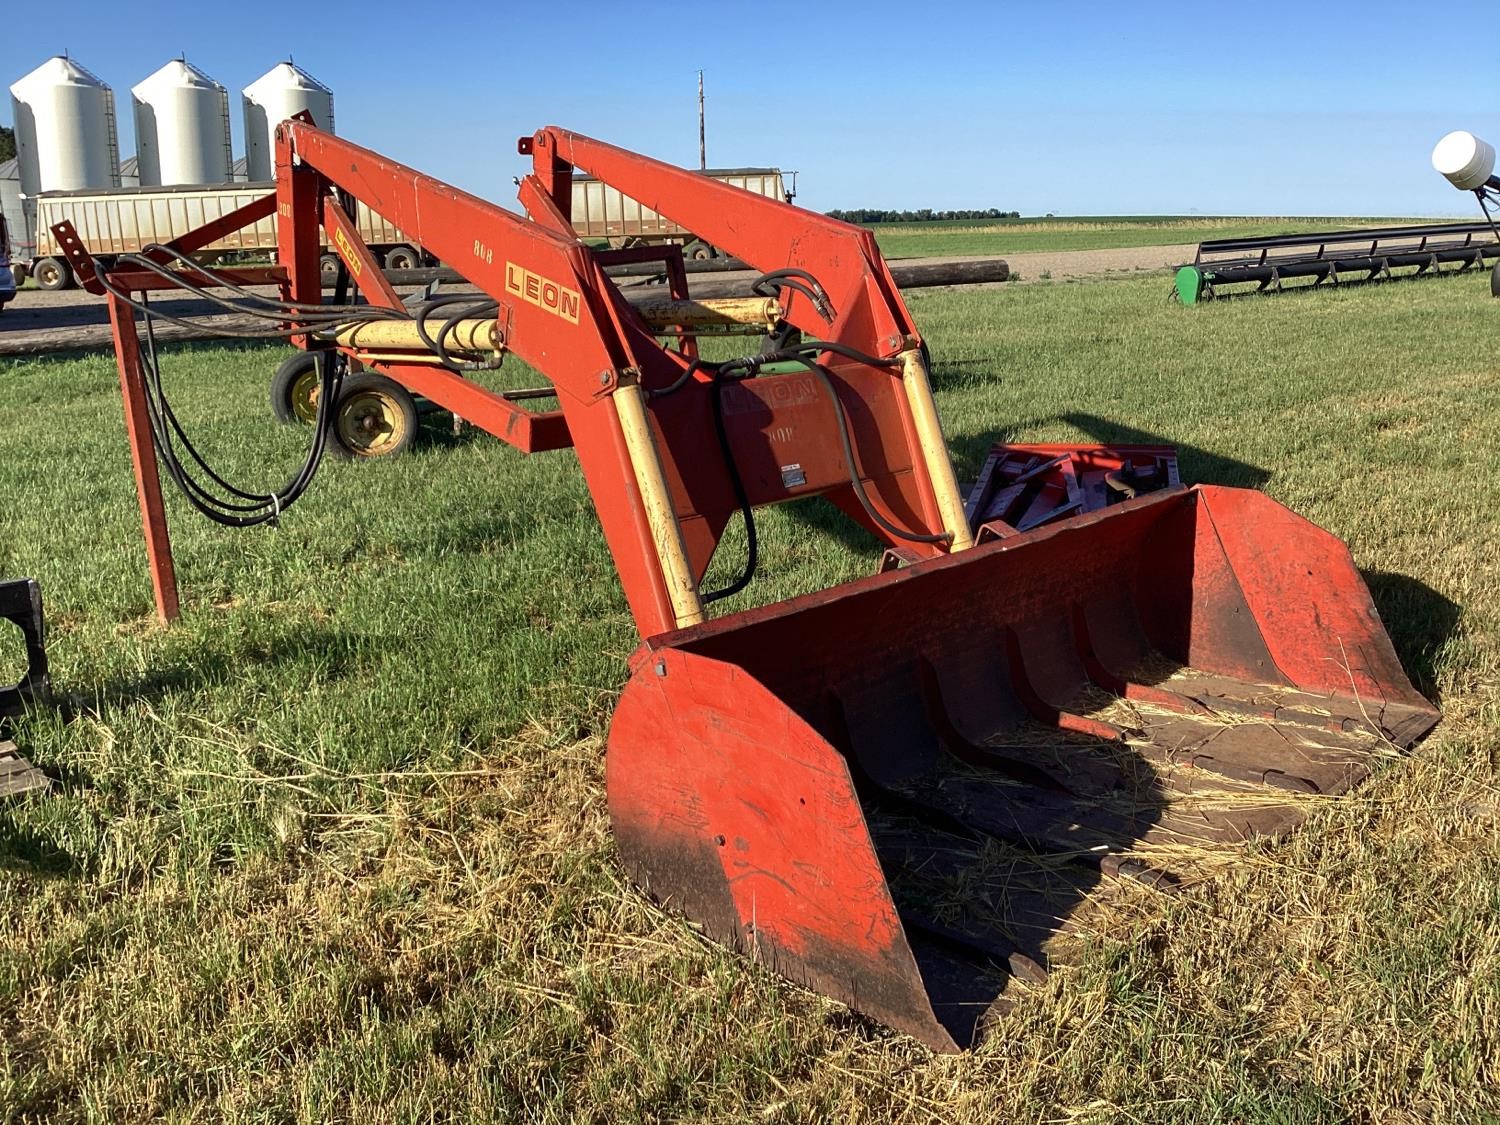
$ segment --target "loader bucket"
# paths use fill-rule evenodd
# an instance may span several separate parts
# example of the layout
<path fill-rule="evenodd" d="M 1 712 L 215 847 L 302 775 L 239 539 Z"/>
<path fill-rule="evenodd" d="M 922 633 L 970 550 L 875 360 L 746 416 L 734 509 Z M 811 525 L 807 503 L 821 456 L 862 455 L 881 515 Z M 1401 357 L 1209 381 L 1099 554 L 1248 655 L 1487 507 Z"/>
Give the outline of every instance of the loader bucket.
<path fill-rule="evenodd" d="M 1340 793 L 1369 774 L 1373 755 L 1413 744 L 1439 717 L 1406 678 L 1349 552 L 1340 541 L 1255 491 L 1200 486 L 1159 492 L 1013 538 L 654 638 L 641 646 L 613 721 L 607 755 L 608 801 L 621 856 L 636 881 L 725 944 L 941 1051 L 970 1045 L 1014 977 L 1038 981 L 1094 901 L 1125 876 L 1171 891 L 1183 848 L 1214 848 L 1291 829 L 1317 795 Z"/>

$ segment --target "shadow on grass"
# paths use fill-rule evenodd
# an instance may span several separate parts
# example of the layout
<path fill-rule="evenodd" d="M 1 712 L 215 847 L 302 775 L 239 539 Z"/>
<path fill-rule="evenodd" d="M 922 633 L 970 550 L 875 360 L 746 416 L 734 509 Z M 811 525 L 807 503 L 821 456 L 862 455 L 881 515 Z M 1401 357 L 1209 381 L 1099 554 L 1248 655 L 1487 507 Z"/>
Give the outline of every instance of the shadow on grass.
<path fill-rule="evenodd" d="M 152 659 L 150 669 L 140 674 L 107 681 L 89 693 L 56 694 L 53 706 L 63 723 L 85 716 L 99 717 L 113 708 L 141 704 L 154 704 L 175 695 L 218 685 L 246 685 L 261 679 L 252 669 L 266 669 L 278 684 L 304 683 L 306 677 L 290 669 L 299 668 L 325 682 L 344 678 L 356 668 L 360 651 L 369 651 L 373 637 L 330 628 L 327 624 L 299 617 L 283 621 L 257 622 L 252 631 L 226 636 L 216 632 L 205 635 L 183 635 L 179 642 L 163 647 Z"/>
<path fill-rule="evenodd" d="M 428 407 L 423 410 L 420 426 L 414 440 L 414 449 L 443 450 L 467 446 L 480 441 L 497 440 L 478 426 L 473 424 L 453 425 L 452 414 L 435 407 Z"/>
<path fill-rule="evenodd" d="M 77 858 L 57 845 L 44 834 L 17 823 L 8 813 L 0 814 L 0 870 L 9 871 L 47 878 L 62 878 L 80 874 L 84 868 Z M 45 800 L 45 795 L 26 799 Z"/>
<path fill-rule="evenodd" d="M 1095 441 L 1106 444 L 1157 444 L 1174 445 L 1178 452 L 1180 473 L 1184 483 L 1204 483 L 1256 489 L 1262 488 L 1270 481 L 1272 474 L 1264 468 L 1215 453 L 1196 446 L 1175 441 L 1171 437 L 1144 430 L 1089 413 L 1073 411 L 1058 415 L 1057 419 L 1081 430 Z"/>
<path fill-rule="evenodd" d="M 1363 569 L 1362 574 L 1403 667 L 1412 678 L 1417 689 L 1427 698 L 1441 702 L 1437 681 L 1441 654 L 1462 620 L 1462 607 L 1418 580 L 1404 575 Z"/>

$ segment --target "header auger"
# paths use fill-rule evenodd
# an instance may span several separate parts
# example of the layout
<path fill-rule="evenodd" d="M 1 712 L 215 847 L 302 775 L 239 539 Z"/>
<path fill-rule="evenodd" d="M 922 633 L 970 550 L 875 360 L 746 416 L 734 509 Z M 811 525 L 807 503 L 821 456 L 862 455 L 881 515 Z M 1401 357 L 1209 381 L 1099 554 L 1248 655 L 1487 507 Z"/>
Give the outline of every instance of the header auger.
<path fill-rule="evenodd" d="M 1300 818 L 1299 794 L 1340 792 L 1367 775 L 1374 750 L 1419 739 L 1438 715 L 1407 681 L 1346 547 L 1258 492 L 1179 485 L 1169 449 L 1014 447 L 992 461 L 966 515 L 933 403 L 926 348 L 870 233 L 553 127 L 520 140 L 534 167 L 519 188 L 526 219 L 296 120 L 277 129 L 277 193 L 217 226 L 280 212 L 281 269 L 207 271 L 180 258 L 216 233 L 208 228 L 97 275 L 83 247 L 71 250 L 79 271 L 108 292 L 160 613 L 178 611 L 156 459 L 199 506 L 244 523 L 275 517 L 312 479 L 335 383 L 349 364 L 365 364 L 526 452 L 575 448 L 641 639 L 611 727 L 606 760 L 609 803 L 622 860 L 639 884 L 723 943 L 944 1051 L 969 1043 L 1013 977 L 1036 980 L 1089 910 L 1098 884 L 1129 877 L 1169 892 L 1177 880 L 1165 844 L 1217 844 L 1286 831 Z M 197 470 L 164 394 L 151 343 L 138 337 L 139 290 L 242 285 L 275 282 L 277 299 L 239 292 L 231 302 L 318 355 L 324 388 L 310 464 L 281 494 L 257 497 Z M 753 582 L 757 508 L 821 493 L 887 546 L 893 569 L 789 601 L 714 617 L 714 601 Z M 677 246 L 595 252 L 575 239 L 568 217 L 573 170 L 587 171 L 762 272 L 751 293 L 730 301 L 693 301 Z M 347 220 L 354 199 L 401 228 L 480 291 L 402 303 Z M 750 532 L 748 565 L 725 590 L 701 588 L 724 527 L 739 514 Z M 667 296 L 636 305 L 605 274 L 608 263 L 662 261 L 670 279 Z M 549 387 L 501 395 L 468 377 L 512 353 L 546 376 Z M 323 304 L 318 270 L 322 228 L 368 305 Z M 718 364 L 700 358 L 696 337 L 709 328 L 750 334 L 746 356 Z"/>

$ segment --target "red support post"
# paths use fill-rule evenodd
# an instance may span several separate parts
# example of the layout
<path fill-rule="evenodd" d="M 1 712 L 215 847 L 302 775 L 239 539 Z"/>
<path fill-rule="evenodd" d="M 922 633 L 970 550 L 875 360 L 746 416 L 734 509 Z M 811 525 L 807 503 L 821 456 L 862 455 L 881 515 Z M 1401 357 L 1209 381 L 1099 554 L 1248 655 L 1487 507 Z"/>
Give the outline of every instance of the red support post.
<path fill-rule="evenodd" d="M 180 608 L 168 527 L 161 492 L 154 441 L 146 399 L 138 336 L 133 311 L 122 299 L 110 295 L 109 310 L 119 368 L 127 431 L 130 444 L 157 613 L 163 623 L 170 624 L 180 617 Z"/>

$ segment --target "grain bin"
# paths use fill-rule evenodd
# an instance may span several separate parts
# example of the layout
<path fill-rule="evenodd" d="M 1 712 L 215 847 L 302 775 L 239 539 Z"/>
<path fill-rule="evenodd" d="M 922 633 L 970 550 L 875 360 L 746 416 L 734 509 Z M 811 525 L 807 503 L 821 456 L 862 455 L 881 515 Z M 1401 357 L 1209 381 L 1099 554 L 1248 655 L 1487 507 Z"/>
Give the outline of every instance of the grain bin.
<path fill-rule="evenodd" d="M 11 85 L 19 164 L 21 191 L 27 195 L 53 190 L 73 190 L 118 186 L 118 147 L 113 93 L 109 86 L 72 59 L 57 55 Z"/>
<path fill-rule="evenodd" d="M 309 111 L 318 128 L 334 132 L 333 95 L 330 90 L 288 60 L 278 65 L 243 90 L 247 169 L 250 181 L 269 181 L 274 175 L 274 128 L 282 121 L 304 110 Z"/>
<path fill-rule="evenodd" d="M 227 89 L 183 58 L 171 61 L 132 88 L 137 147 L 139 182 L 142 186 L 192 185 L 229 182 L 232 159 Z"/>

